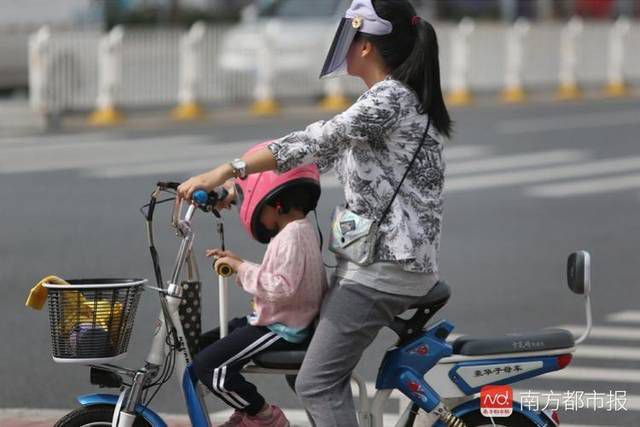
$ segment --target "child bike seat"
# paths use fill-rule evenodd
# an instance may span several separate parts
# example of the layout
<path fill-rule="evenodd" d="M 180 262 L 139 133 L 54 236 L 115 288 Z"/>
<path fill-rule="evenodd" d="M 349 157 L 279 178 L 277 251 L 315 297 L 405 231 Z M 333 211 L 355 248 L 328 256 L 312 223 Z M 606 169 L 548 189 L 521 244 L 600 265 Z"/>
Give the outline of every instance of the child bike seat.
<path fill-rule="evenodd" d="M 303 350 L 290 350 L 288 351 L 270 351 L 259 354 L 253 357 L 252 359 L 256 365 L 264 368 L 275 369 L 293 369 L 298 370 L 300 367 L 307 351 Z"/>
<path fill-rule="evenodd" d="M 466 336 L 460 337 L 453 342 L 453 353 L 463 355 L 487 355 L 509 353 L 514 353 L 535 352 L 549 350 L 569 348 L 574 347 L 575 344 L 573 335 L 569 331 L 562 329 L 550 329 L 527 333 L 521 333 L 507 334 L 502 336 L 488 337 L 472 337 Z"/>

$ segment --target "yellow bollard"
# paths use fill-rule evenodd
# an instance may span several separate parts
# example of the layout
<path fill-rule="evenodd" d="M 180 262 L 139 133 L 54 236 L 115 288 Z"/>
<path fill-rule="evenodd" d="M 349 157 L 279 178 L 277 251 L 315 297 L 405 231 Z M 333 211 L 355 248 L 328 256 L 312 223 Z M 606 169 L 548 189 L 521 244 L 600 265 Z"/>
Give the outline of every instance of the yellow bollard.
<path fill-rule="evenodd" d="M 446 95 L 446 103 L 451 106 L 465 106 L 470 105 L 473 101 L 473 97 L 470 91 L 465 89 L 460 90 L 455 90 Z"/>
<path fill-rule="evenodd" d="M 606 96 L 613 97 L 622 97 L 630 95 L 630 89 L 627 85 L 622 82 L 617 82 L 615 83 L 610 83 L 605 86 L 604 91 Z"/>
<path fill-rule="evenodd" d="M 350 107 L 352 103 L 348 98 L 342 95 L 329 95 L 324 97 L 320 104 L 320 108 L 324 111 L 334 112 L 337 111 L 343 111 Z"/>
<path fill-rule="evenodd" d="M 565 85 L 560 85 L 556 92 L 556 99 L 560 101 L 570 101 L 577 100 L 582 98 L 582 92 L 578 85 L 574 84 L 567 84 Z"/>
<path fill-rule="evenodd" d="M 250 109 L 251 114 L 258 116 L 272 116 L 278 114 L 280 111 L 280 105 L 274 99 L 270 98 L 266 98 L 254 102 Z"/>
<path fill-rule="evenodd" d="M 510 104 L 522 103 L 526 101 L 527 97 L 526 93 L 522 87 L 514 87 L 503 90 L 501 94 L 501 100 L 503 103 Z"/>
<path fill-rule="evenodd" d="M 96 110 L 89 116 L 89 123 L 94 126 L 110 126 L 118 124 L 124 121 L 124 115 L 116 109 L 116 104 L 115 95 L 121 86 L 122 45 L 124 36 L 124 30 L 122 26 L 118 25 L 107 34 L 101 38 L 98 49 L 98 94 L 96 102 Z"/>
<path fill-rule="evenodd" d="M 202 119 L 205 117 L 205 111 L 198 103 L 194 102 L 190 102 L 176 106 L 171 112 L 171 117 L 176 120 L 181 121 L 190 121 Z"/>
<path fill-rule="evenodd" d="M 350 107 L 352 103 L 346 96 L 340 95 L 327 95 L 320 103 L 320 108 L 324 111 L 343 111 Z"/>
<path fill-rule="evenodd" d="M 90 115 L 89 120 L 89 124 L 96 126 L 111 126 L 116 125 L 121 123 L 125 120 L 124 115 L 112 106 L 97 110 Z"/>

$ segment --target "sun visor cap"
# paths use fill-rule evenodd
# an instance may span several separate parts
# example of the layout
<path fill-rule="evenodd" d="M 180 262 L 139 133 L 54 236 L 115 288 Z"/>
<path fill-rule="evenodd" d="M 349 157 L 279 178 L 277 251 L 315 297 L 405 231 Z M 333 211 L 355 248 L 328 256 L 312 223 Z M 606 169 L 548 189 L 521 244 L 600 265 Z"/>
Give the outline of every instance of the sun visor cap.
<path fill-rule="evenodd" d="M 346 60 L 348 52 L 357 32 L 360 32 L 373 35 L 383 35 L 390 34 L 393 29 L 391 22 L 380 18 L 376 13 L 371 0 L 354 0 L 349 8 L 340 22 L 321 72 L 320 78 L 333 77 L 346 74 Z"/>

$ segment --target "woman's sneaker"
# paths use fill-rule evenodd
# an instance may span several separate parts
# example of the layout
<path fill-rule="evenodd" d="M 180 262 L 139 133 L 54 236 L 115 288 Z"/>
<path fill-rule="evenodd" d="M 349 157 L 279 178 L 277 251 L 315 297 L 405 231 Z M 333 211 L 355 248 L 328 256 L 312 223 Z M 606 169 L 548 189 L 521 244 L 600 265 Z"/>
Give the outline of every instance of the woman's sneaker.
<path fill-rule="evenodd" d="M 254 416 L 245 415 L 242 422 L 241 427 L 289 427 L 290 425 L 286 417 L 280 408 L 274 405 L 270 405 L 268 409 Z"/>
<path fill-rule="evenodd" d="M 235 410 L 229 419 L 224 423 L 217 426 L 215 427 L 238 427 L 242 425 L 243 421 L 244 418 L 246 414 L 245 413 L 238 410 Z"/>

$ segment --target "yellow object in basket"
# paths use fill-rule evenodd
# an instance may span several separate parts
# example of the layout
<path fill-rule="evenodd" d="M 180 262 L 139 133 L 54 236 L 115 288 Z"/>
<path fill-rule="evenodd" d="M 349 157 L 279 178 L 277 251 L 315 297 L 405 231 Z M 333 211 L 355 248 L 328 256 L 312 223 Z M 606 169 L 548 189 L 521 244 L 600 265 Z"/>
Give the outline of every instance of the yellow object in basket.
<path fill-rule="evenodd" d="M 84 323 L 94 324 L 106 330 L 118 330 L 122 319 L 122 304 L 118 302 L 113 302 L 106 300 L 94 300 L 88 299 L 79 291 L 63 292 L 64 304 L 65 307 L 73 307 L 76 309 L 69 313 L 65 313 L 62 326 L 62 333 L 68 333 L 79 324 Z M 48 291 L 43 284 L 70 285 L 70 284 L 57 276 L 52 275 L 44 278 L 37 283 L 31 290 L 25 305 L 34 309 L 41 310 L 47 299 L 48 295 Z"/>
<path fill-rule="evenodd" d="M 78 324 L 92 324 L 105 330 L 119 331 L 120 323 L 122 319 L 122 304 L 116 302 L 112 304 L 109 300 L 94 300 L 86 299 L 80 291 L 64 293 L 64 302 L 65 306 L 70 307 L 76 306 L 78 308 L 70 313 L 65 313 L 62 328 L 62 332 L 66 334 L 73 330 Z"/>
<path fill-rule="evenodd" d="M 54 275 L 49 275 L 51 276 L 47 276 L 41 280 L 32 288 L 25 304 L 25 306 L 38 310 L 42 309 L 47 299 L 48 295 L 48 291 L 43 285 L 46 283 L 61 285 L 68 285 L 69 283 L 59 277 Z"/>

